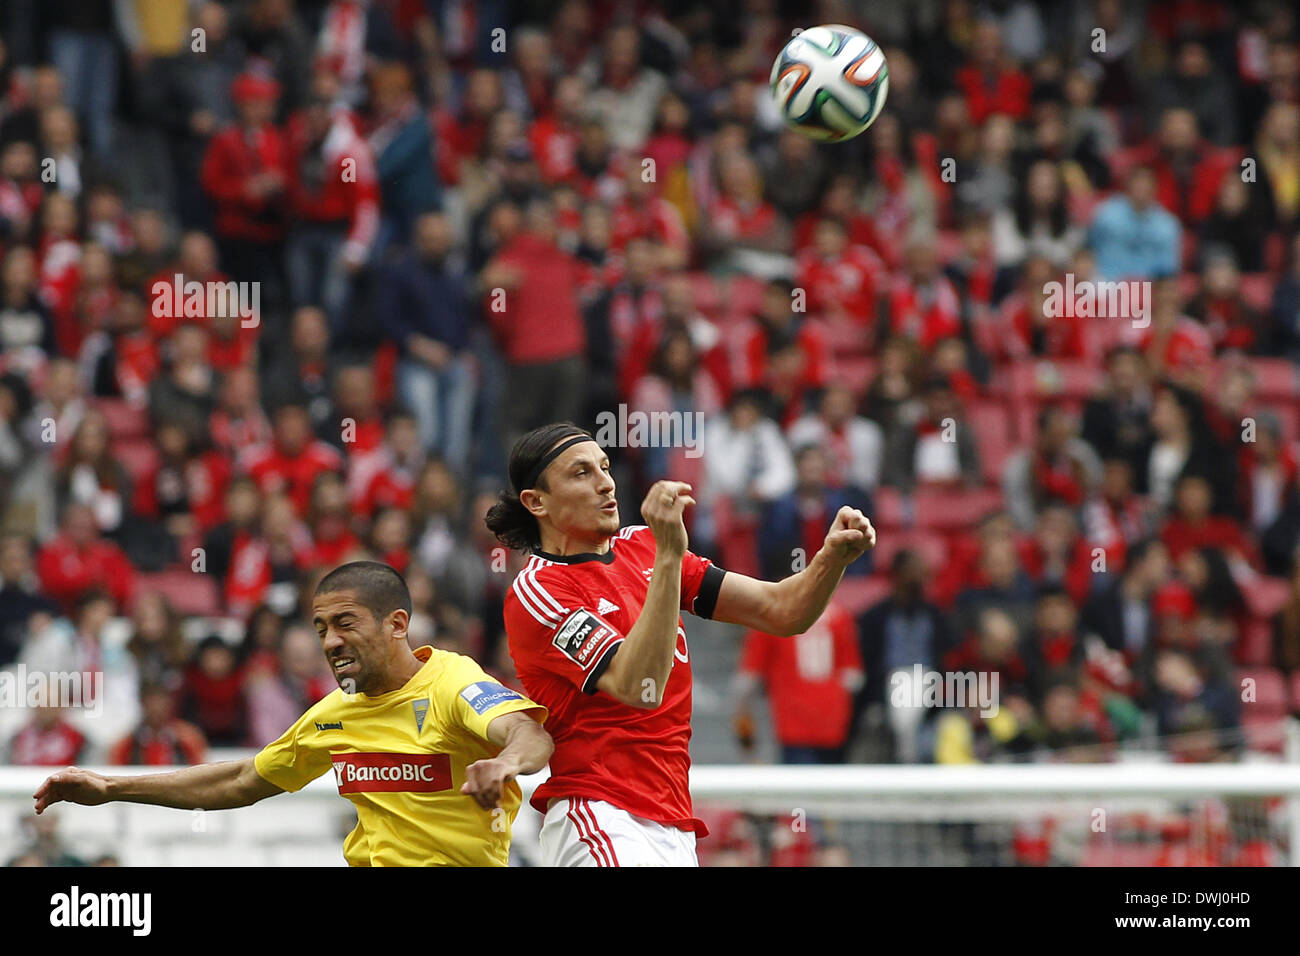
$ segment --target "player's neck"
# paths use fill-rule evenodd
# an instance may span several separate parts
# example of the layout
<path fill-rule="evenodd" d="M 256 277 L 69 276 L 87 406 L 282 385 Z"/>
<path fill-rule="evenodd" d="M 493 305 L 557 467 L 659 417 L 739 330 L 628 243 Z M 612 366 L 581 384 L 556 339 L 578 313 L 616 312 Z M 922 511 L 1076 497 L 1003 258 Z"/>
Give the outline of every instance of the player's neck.
<path fill-rule="evenodd" d="M 368 697 L 377 697 L 401 689 L 418 673 L 425 663 L 411 653 L 394 665 L 379 686 L 367 689 L 364 694 Z"/>
<path fill-rule="evenodd" d="M 608 536 L 603 536 L 597 539 L 584 538 L 560 534 L 550 534 L 542 533 L 540 551 L 557 556 L 567 556 L 585 554 L 604 554 L 609 551 L 612 539 Z"/>

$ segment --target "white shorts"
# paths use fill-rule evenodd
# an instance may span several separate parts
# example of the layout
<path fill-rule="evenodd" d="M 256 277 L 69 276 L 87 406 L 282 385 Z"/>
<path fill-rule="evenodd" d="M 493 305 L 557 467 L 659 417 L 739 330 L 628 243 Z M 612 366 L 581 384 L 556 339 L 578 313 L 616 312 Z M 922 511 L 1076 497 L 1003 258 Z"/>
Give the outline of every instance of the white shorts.
<path fill-rule="evenodd" d="M 633 815 L 604 801 L 583 798 L 557 799 L 545 814 L 539 836 L 543 866 L 574 867 L 650 866 L 697 866 L 696 834 Z"/>

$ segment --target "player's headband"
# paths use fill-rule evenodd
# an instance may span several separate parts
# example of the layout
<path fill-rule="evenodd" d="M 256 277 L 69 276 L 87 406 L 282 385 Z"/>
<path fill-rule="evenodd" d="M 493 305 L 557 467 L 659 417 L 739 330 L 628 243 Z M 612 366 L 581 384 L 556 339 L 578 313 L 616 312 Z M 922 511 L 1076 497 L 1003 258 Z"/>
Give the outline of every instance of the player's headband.
<path fill-rule="evenodd" d="M 538 462 L 528 474 L 522 486 L 517 489 L 517 494 L 528 488 L 533 488 L 541 474 L 552 461 L 569 448 L 580 443 L 595 440 L 590 435 L 585 433 L 573 436 L 551 450 Z"/>

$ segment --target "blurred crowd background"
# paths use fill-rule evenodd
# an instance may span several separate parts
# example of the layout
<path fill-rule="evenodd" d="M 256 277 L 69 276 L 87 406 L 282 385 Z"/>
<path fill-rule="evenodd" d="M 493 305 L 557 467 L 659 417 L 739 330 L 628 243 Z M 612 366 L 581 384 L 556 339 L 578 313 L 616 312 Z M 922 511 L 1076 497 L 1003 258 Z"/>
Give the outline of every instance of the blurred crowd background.
<path fill-rule="evenodd" d="M 0 667 L 105 673 L 102 718 L 50 706 L 6 712 L 2 759 L 20 765 L 192 763 L 213 747 L 261 747 L 332 687 L 307 611 L 314 581 L 341 561 L 371 556 L 403 571 L 415 597 L 412 640 L 470 653 L 506 682 L 514 677 L 502 632 L 501 599 L 520 564 L 482 526 L 514 438 L 538 424 L 627 409 L 702 416 L 702 455 L 685 448 L 611 448 L 624 523 L 635 523 L 643 489 L 662 476 L 696 485 L 691 547 L 726 568 L 777 579 L 804 566 L 840 505 L 861 507 L 879 528 L 880 547 L 853 566 L 827 616 L 795 641 L 722 632 L 710 691 L 735 760 L 969 762 L 1039 759 L 1106 760 L 1133 746 L 1201 762 L 1281 749 L 1281 718 L 1300 709 L 1300 378 L 1300 53 L 1296 4 L 1273 2 L 682 2 L 442 0 L 5 0 L 0 18 Z M 891 72 L 888 103 L 872 129 L 848 143 L 818 145 L 785 128 L 768 96 L 768 70 L 792 29 L 826 21 L 856 25 L 883 45 Z M 891 704 L 892 675 L 917 668 L 999 675 L 999 715 Z M 1049 317 L 1044 286 L 1065 276 L 1147 289 L 1148 319 Z M 257 283 L 256 321 L 199 306 L 177 316 L 158 305 L 174 281 Z"/>

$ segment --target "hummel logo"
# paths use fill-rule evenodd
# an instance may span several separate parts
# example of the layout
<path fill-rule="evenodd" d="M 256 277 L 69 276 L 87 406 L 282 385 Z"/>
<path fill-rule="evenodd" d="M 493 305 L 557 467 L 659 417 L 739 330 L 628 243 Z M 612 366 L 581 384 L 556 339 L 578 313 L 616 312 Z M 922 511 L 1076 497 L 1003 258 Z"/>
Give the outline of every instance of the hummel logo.
<path fill-rule="evenodd" d="M 603 615 L 619 609 L 619 606 L 602 597 L 599 601 L 598 608 L 598 614 Z"/>
<path fill-rule="evenodd" d="M 315 726 L 317 730 L 321 731 L 333 729 L 341 730 L 343 729 L 343 725 L 341 721 L 327 723 L 315 722 Z"/>

